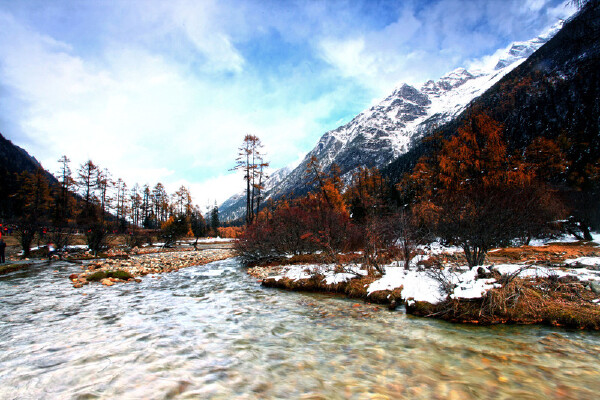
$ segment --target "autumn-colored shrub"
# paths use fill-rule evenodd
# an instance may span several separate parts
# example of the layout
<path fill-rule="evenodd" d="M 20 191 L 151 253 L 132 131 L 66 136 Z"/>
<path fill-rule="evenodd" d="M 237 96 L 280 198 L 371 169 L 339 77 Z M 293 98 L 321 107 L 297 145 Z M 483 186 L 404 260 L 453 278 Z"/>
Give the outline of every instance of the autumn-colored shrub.
<path fill-rule="evenodd" d="M 243 228 L 239 227 L 219 227 L 218 230 L 218 236 L 222 238 L 233 238 L 231 239 L 238 238 L 243 232 Z"/>
<path fill-rule="evenodd" d="M 334 209 L 328 205 L 316 196 L 308 196 L 291 202 L 283 202 L 267 215 L 263 214 L 264 218 L 260 218 L 253 224 L 246 228 L 236 244 L 236 249 L 244 261 L 251 263 L 267 261 L 288 254 L 300 254 L 320 251 L 331 258 L 335 258 L 336 253 L 353 249 L 357 234 L 357 227 L 353 225 L 347 212 Z"/>

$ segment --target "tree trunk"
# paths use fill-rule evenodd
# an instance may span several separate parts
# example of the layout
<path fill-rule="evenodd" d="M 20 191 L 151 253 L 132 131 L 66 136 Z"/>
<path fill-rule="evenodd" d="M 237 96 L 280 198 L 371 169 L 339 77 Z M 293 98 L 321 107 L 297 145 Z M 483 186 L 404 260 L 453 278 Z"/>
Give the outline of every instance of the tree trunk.
<path fill-rule="evenodd" d="M 481 265 L 484 263 L 487 252 L 486 248 L 475 246 L 471 246 L 465 243 L 463 246 L 464 253 L 469 267 L 471 268 L 475 266 Z"/>

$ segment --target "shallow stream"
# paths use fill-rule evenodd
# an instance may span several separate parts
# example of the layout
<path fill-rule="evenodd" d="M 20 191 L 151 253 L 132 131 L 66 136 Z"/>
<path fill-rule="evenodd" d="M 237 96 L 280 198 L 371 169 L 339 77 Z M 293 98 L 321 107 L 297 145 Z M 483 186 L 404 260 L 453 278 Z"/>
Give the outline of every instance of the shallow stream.
<path fill-rule="evenodd" d="M 416 398 L 463 399 L 475 398 L 522 399 L 558 398 L 597 399 L 600 392 L 600 334 L 540 327 L 476 327 L 417 318 L 340 297 L 287 292 L 264 288 L 246 274 L 233 259 L 185 269 L 155 278 L 147 275 L 140 284 L 119 284 L 109 288 L 95 284 L 74 290 L 66 277 L 80 268 L 66 263 L 47 264 L 0 277 L 0 399 L 93 399 L 97 398 L 154 399 L 207 399 L 302 398 L 311 399 Z"/>

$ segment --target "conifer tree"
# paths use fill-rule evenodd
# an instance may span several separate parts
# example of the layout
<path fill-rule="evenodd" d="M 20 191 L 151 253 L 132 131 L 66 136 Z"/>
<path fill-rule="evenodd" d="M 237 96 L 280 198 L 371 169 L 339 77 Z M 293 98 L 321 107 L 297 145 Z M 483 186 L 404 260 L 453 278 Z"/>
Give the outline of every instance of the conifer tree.
<path fill-rule="evenodd" d="M 66 225 L 73 212 L 74 204 L 74 198 L 72 195 L 72 190 L 75 184 L 69 163 L 70 163 L 70 159 L 64 154 L 58 161 L 60 165 L 60 168 L 58 172 L 59 181 L 59 185 L 56 191 L 55 200 L 54 221 L 57 226 L 62 226 Z"/>
<path fill-rule="evenodd" d="M 197 245 L 198 239 L 206 234 L 206 222 L 200 211 L 200 210 L 197 206 L 192 208 L 192 211 L 190 217 L 190 221 L 191 229 L 196 239 L 194 246 L 196 249 Z"/>
<path fill-rule="evenodd" d="M 43 169 L 39 168 L 33 173 L 25 171 L 19 177 L 20 185 L 20 189 L 17 196 L 22 208 L 23 219 L 19 225 L 17 231 L 25 257 L 29 256 L 32 241 L 38 228 L 41 223 L 46 222 L 52 199 L 50 195 L 49 185 Z"/>
<path fill-rule="evenodd" d="M 94 191 L 98 184 L 98 173 L 99 169 L 90 159 L 79 167 L 78 174 L 77 184 L 83 199 L 83 206 L 79 220 L 81 224 L 88 225 L 95 222 L 97 216 L 96 215 L 95 204 L 97 200 L 94 195 Z"/>
<path fill-rule="evenodd" d="M 260 140 L 257 136 L 249 134 L 245 136 L 242 146 L 238 149 L 239 151 L 234 170 L 239 170 L 243 171 L 246 185 L 246 223 L 249 225 L 253 223 L 257 214 L 260 210 L 260 204 L 262 200 L 264 185 L 266 178 L 266 169 L 270 164 L 264 160 L 263 146 Z"/>
<path fill-rule="evenodd" d="M 112 199 L 109 194 L 109 191 L 113 183 L 109 172 L 106 168 L 101 170 L 99 168 L 97 175 L 97 185 L 98 195 L 100 206 L 100 213 L 101 221 L 104 222 L 106 218 L 107 209 L 109 209 L 109 206 Z"/>
<path fill-rule="evenodd" d="M 216 201 L 211 211 L 210 218 L 210 222 L 211 228 L 215 235 L 215 236 L 218 235 L 218 229 L 220 225 L 218 207 Z"/>

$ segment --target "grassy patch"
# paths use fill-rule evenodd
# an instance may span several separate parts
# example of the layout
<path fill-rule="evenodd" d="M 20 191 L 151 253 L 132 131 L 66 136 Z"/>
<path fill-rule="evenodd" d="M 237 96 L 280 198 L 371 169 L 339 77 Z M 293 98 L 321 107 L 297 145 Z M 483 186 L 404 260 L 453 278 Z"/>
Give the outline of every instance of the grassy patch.
<path fill-rule="evenodd" d="M 0 275 L 7 274 L 30 266 L 32 264 L 22 263 L 17 263 L 19 264 L 14 264 L 0 265 Z"/>
<path fill-rule="evenodd" d="M 89 281 L 101 281 L 102 279 L 111 278 L 126 280 L 133 278 L 131 274 L 126 271 L 122 270 L 111 270 L 109 271 L 97 271 L 87 276 L 86 279 Z"/>

